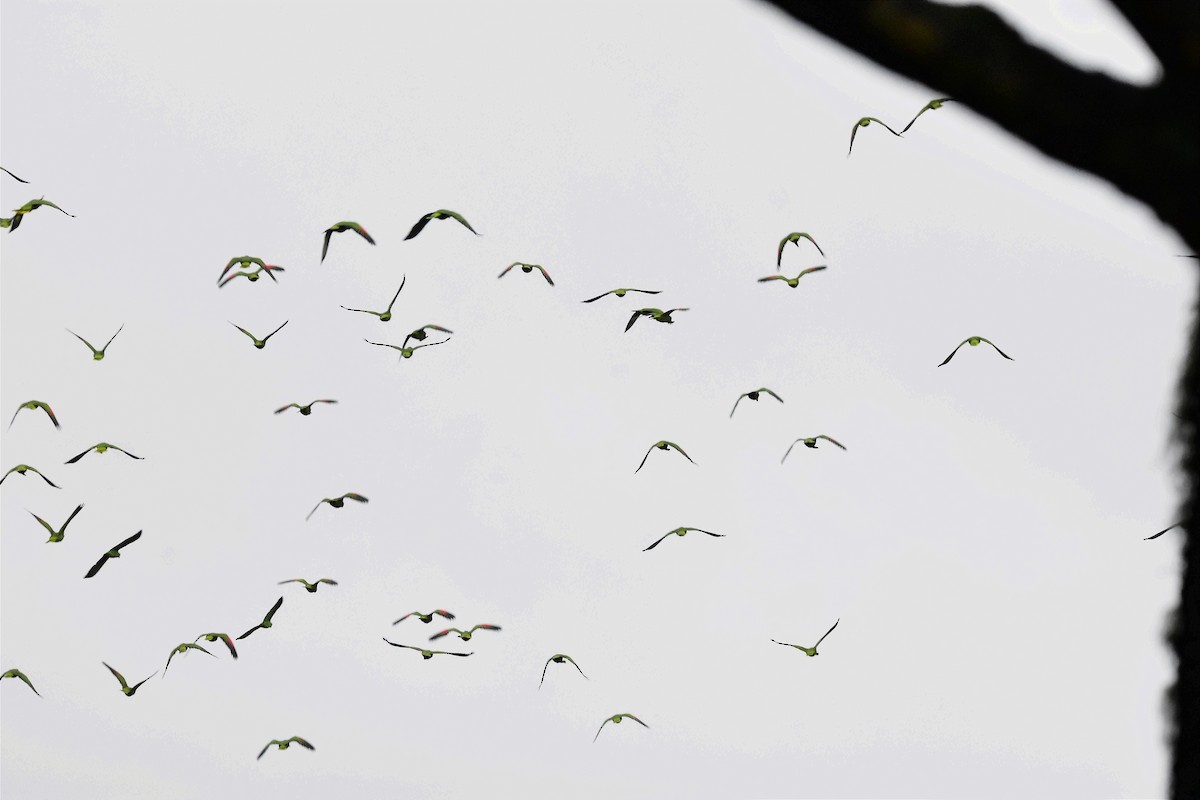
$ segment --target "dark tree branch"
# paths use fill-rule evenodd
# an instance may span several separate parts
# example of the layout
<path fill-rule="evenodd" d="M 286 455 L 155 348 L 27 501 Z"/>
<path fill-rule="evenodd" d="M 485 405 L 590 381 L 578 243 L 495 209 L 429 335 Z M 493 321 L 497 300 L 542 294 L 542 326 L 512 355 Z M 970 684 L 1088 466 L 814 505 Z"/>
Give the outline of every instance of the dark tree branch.
<path fill-rule="evenodd" d="M 951 96 L 1053 158 L 1107 180 L 1151 208 L 1184 239 L 1192 253 L 1200 252 L 1200 219 L 1196 201 L 1200 172 L 1200 6 L 1196 0 L 1111 0 L 1157 56 L 1161 67 L 1161 78 L 1150 87 L 1131 86 L 1100 73 L 1076 69 L 1025 40 L 996 14 L 980 6 L 947 6 L 920 0 L 767 0 L 795 18 L 891 70 L 934 88 L 937 94 Z M 1178 659 L 1177 680 L 1168 693 L 1172 748 L 1171 797 L 1200 799 L 1200 595 L 1200 553 L 1195 549 L 1200 523 L 1200 312 L 1194 313 L 1189 352 L 1180 381 L 1176 438 L 1182 447 L 1181 466 L 1187 480 L 1180 516 L 1183 539 L 1183 560 L 1180 603 L 1169 622 L 1167 638 Z M 879 109 L 864 109 L 863 114 L 881 114 Z"/>

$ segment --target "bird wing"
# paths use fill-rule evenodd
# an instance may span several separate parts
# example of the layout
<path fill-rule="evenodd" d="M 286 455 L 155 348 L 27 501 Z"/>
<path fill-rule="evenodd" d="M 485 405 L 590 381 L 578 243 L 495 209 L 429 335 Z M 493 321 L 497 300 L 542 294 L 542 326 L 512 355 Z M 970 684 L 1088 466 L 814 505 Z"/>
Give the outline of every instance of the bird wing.
<path fill-rule="evenodd" d="M 819 245 L 815 241 L 807 232 L 798 234 L 802 237 L 812 242 L 819 252 L 823 257 L 825 255 Z"/>
<path fill-rule="evenodd" d="M 680 447 L 676 444 L 672 442 L 667 442 L 668 445 L 679 452 L 687 458 L 691 463 L 696 464 L 685 451 Z"/>
<path fill-rule="evenodd" d="M 439 609 L 431 612 L 447 619 L 455 619 L 456 615 L 445 610 Z"/>
<path fill-rule="evenodd" d="M 50 524 L 40 517 L 32 512 L 28 512 L 53 536 L 57 535 L 57 531 L 54 530 L 50 525 Z"/>
<path fill-rule="evenodd" d="M 813 272 L 820 271 L 827 269 L 827 265 L 821 265 L 804 269 L 800 272 L 798 277 L 801 277 L 805 275 Z"/>
<path fill-rule="evenodd" d="M 64 534 L 67 527 L 70 523 L 84 507 L 84 504 L 79 504 L 73 511 L 68 518 L 63 524 L 61 530 Z"/>
<path fill-rule="evenodd" d="M 298 404 L 293 402 L 281 407 L 273 412 L 274 414 L 278 414 L 283 412 L 292 407 L 298 408 L 302 407 Z"/>
<path fill-rule="evenodd" d="M 896 136 L 900 136 L 900 134 L 895 131 L 889 126 L 881 120 L 877 118 L 871 117 L 869 119 L 874 122 L 878 123 L 884 127 Z"/>
<path fill-rule="evenodd" d="M 402 277 L 402 282 L 396 293 L 387 307 L 387 311 L 390 312 L 396 300 L 404 287 L 406 280 L 406 275 Z"/>
<path fill-rule="evenodd" d="M 260 752 L 257 758 L 260 759 L 267 751 L 272 744 L 277 744 L 277 740 L 273 740 L 267 744 Z"/>
<path fill-rule="evenodd" d="M 119 551 L 126 546 L 138 540 L 141 536 L 143 531 L 139 530 L 138 532 L 120 543 L 113 548 L 112 549 Z"/>
<path fill-rule="evenodd" d="M 144 457 L 139 457 L 117 446 L 113 445 L 109 445 L 110 448 L 118 451 L 123 453 L 132 458 L 139 460 L 144 460 Z"/>
<path fill-rule="evenodd" d="M 814 438 L 824 439 L 837 446 L 846 451 L 846 447 L 836 440 L 826 435 L 822 434 Z"/>
<path fill-rule="evenodd" d="M 306 523 L 319 507 L 323 503 L 327 501 L 325 500 L 320 501 L 306 517 Z"/>
<path fill-rule="evenodd" d="M 325 583 L 329 585 L 338 585 L 337 581 L 331 579 L 325 578 L 320 578 L 316 583 Z"/>
<path fill-rule="evenodd" d="M 448 214 L 470 230 L 474 234 L 479 235 L 463 216 L 453 211 L 447 211 Z"/>
<path fill-rule="evenodd" d="M 386 637 L 382 637 L 385 642 L 392 646 L 420 651 L 423 649 L 418 647 L 397 643 L 391 641 L 386 639 Z"/>
<path fill-rule="evenodd" d="M 837 626 L 840 621 L 840 617 L 835 623 L 818 641 L 813 647 L 812 649 L 816 649 L 820 644 Z"/>
<path fill-rule="evenodd" d="M 699 532 L 715 537 L 722 538 L 726 535 L 721 534 L 717 534 L 706 530 L 695 528 L 689 528 L 688 530 Z"/>
<path fill-rule="evenodd" d="M 581 674 L 586 680 L 587 677 L 582 671 L 578 664 L 568 655 L 562 653 L 562 657 L 574 665 Z"/>
<path fill-rule="evenodd" d="M 450 652 L 444 651 L 431 651 L 435 654 L 443 654 L 462 657 L 466 657 L 472 655 L 473 651 L 469 653 Z"/>
<path fill-rule="evenodd" d="M 602 298 L 608 294 L 612 294 L 615 290 L 611 290 L 607 292 L 587 300 L 581 301 L 584 303 L 590 303 Z"/>
<path fill-rule="evenodd" d="M 276 585 L 283 585 L 290 582 L 296 582 L 307 583 L 302 579 L 296 578 L 298 579 L 290 579 L 280 582 Z"/>
<path fill-rule="evenodd" d="M 290 320 L 287 320 L 263 339 L 264 344 L 270 338 L 282 329 L 282 327 L 286 326 Z"/>
<path fill-rule="evenodd" d="M 492 630 L 497 631 L 501 630 L 502 627 L 491 624 L 476 624 L 471 630 L 471 632 L 481 629 L 486 630 Z"/>
<path fill-rule="evenodd" d="M 674 534 L 676 531 L 671 531 L 661 537 L 653 543 L 648 547 L 643 550 L 643 552 L 651 550 L 669 536 Z"/>
<path fill-rule="evenodd" d="M 625 331 L 627 332 L 642 314 L 642 310 L 634 311 L 629 321 L 626 326 Z"/>
<path fill-rule="evenodd" d="M 40 693 L 36 689 L 28 677 L 23 673 L 18 671 L 14 676 L 19 679 L 26 683 L 32 691 L 33 690 L 40 698 Z"/>
<path fill-rule="evenodd" d="M 339 402 L 335 399 L 318 399 L 313 401 L 312 400 L 312 404 L 319 403 L 335 404 Z"/>
<path fill-rule="evenodd" d="M 82 342 L 94 353 L 100 352 L 93 347 L 87 340 L 75 333 L 69 329 L 67 329 L 69 333 L 71 333 Z"/>
<path fill-rule="evenodd" d="M 84 451 L 64 463 L 69 464 L 75 463 L 94 449 L 94 446 L 88 448 Z"/>
<path fill-rule="evenodd" d="M 25 183 L 30 183 L 25 180 L 20 178 L 6 169 L 0 166 L 0 170 L 2 170 L 9 175 L 20 182 Z"/>
<path fill-rule="evenodd" d="M 645 464 L 649 454 L 655 449 L 656 445 L 652 445 L 647 451 L 642 461 L 639 466 L 635 471 L 635 473 L 639 471 Z"/>
<path fill-rule="evenodd" d="M 37 407 L 45 411 L 50 418 L 56 429 L 61 429 L 61 426 L 49 405 L 41 401 L 37 401 Z"/>
<path fill-rule="evenodd" d="M 400 618 L 391 624 L 395 625 L 404 620 L 414 615 L 417 612 L 411 612 L 404 615 Z"/>
<path fill-rule="evenodd" d="M 372 245 L 374 246 L 376 243 L 369 233 L 360 225 L 356 223 L 351 223 L 349 227 L 357 233 Z"/>
<path fill-rule="evenodd" d="M 449 628 L 438 632 L 429 637 L 431 642 L 432 641 L 443 637 L 447 635 L 452 631 L 457 631 L 461 633 L 457 628 Z"/>
<path fill-rule="evenodd" d="M 539 682 L 539 690 L 544 682 L 545 675 L 548 669 L 549 664 L 553 661 L 554 657 L 555 656 L 551 656 L 545 663 L 541 679 Z"/>
<path fill-rule="evenodd" d="M 732 417 L 737 407 L 740 402 L 740 400 L 747 396 L 748 393 L 743 393 L 745 394 L 740 395 L 736 401 L 733 407 L 729 416 Z"/>
<path fill-rule="evenodd" d="M 301 737 L 295 736 L 288 739 L 289 742 L 293 741 L 310 750 L 315 750 L 315 747 Z"/>
<path fill-rule="evenodd" d="M 269 278 L 274 282 L 278 283 L 278 279 L 274 277 L 273 272 L 277 271 L 281 272 L 286 271 L 284 267 L 273 265 L 264 265 L 262 269 Z"/>
<path fill-rule="evenodd" d="M 1182 523 L 1176 523 L 1149 537 L 1145 537 L 1144 541 L 1145 540 L 1150 540 L 1155 539 L 1161 536 L 1167 532 L 1180 525 Z"/>
<path fill-rule="evenodd" d="M 101 557 L 89 570 L 84 577 L 85 579 L 93 577 L 101 568 L 109 558 L 107 551 Z"/>
<path fill-rule="evenodd" d="M 964 339 L 945 359 L 945 360 L 938 365 L 939 367 L 944 365 L 949 362 L 959 349 L 970 340 Z"/>
<path fill-rule="evenodd" d="M 257 341 L 257 338 L 247 330 L 231 322 L 232 325 L 244 334 L 246 335 L 254 341 Z"/>
<path fill-rule="evenodd" d="M 349 499 L 364 503 L 369 502 L 368 498 L 359 494 L 355 493 L 348 493 L 342 496 L 345 499 Z"/>
<path fill-rule="evenodd" d="M 612 718 L 607 718 L 602 724 L 598 730 L 596 735 L 593 741 L 595 742 L 598 738 L 599 734 L 603 729 L 603 728 Z"/>
<path fill-rule="evenodd" d="M 767 282 L 775 280 L 787 280 L 785 276 L 781 275 L 773 275 L 757 279 L 757 282 Z"/>
<path fill-rule="evenodd" d="M 157 675 L 157 671 L 142 681 L 136 684 L 131 688 L 130 693 L 131 696 L 138 688 L 149 680 L 156 675 Z"/>
<path fill-rule="evenodd" d="M 35 468 L 29 466 L 28 470 L 33 472 L 43 479 L 48 484 L 55 488 L 62 488 L 55 484 L 51 481 L 43 474 Z"/>
<path fill-rule="evenodd" d="M 172 648 L 171 652 L 169 655 L 168 660 L 164 669 L 164 677 L 166 672 L 169 667 L 170 662 L 173 657 L 177 652 L 177 648 Z"/>
<path fill-rule="evenodd" d="M 322 251 L 321 262 L 323 262 L 326 256 L 328 248 L 333 231 L 332 229 L 327 229 L 324 234 L 324 241 Z"/>
<path fill-rule="evenodd" d="M 848 153 L 848 157 L 850 156 L 855 138 L 858 130 L 861 126 L 861 120 L 854 124 L 852 131 Z"/>
<path fill-rule="evenodd" d="M 764 392 L 771 396 L 781 403 L 784 402 L 781 397 L 768 388 L 764 387 L 758 391 Z"/>
<path fill-rule="evenodd" d="M 784 456 L 781 460 L 781 465 L 785 461 L 788 455 L 794 447 L 795 444 L 803 441 L 803 438 L 799 438 L 792 443 L 789 447 Z"/>
<path fill-rule="evenodd" d="M 544 277 L 550 285 L 554 285 L 553 281 L 546 270 L 540 265 L 535 265 L 536 268 L 542 273 Z"/>
<path fill-rule="evenodd" d="M 253 627 L 241 635 L 237 637 L 236 636 L 237 640 L 242 640 L 250 635 L 256 630 L 262 627 L 260 624 Z"/>
<path fill-rule="evenodd" d="M 269 622 L 281 606 L 283 602 L 284 598 L 281 596 L 272 607 L 265 617 L 263 622 Z"/>
<path fill-rule="evenodd" d="M 632 719 L 637 722 L 643 726 L 648 728 L 649 726 L 634 715 L 625 713 L 627 714 L 621 714 L 620 716 L 627 718 Z"/>
<path fill-rule="evenodd" d="M 521 262 L 513 262 L 502 270 L 502 271 L 498 276 L 498 278 L 502 278 L 506 274 L 514 267 L 519 265 Z"/>
<path fill-rule="evenodd" d="M 119 681 L 123 689 L 128 688 L 128 684 L 121 674 L 114 669 L 106 663 L 102 661 L 102 663 Z"/>
<path fill-rule="evenodd" d="M 777 252 L 777 267 L 781 266 L 782 253 L 786 244 L 791 238 L 790 234 L 786 236 L 780 241 Z"/>
<path fill-rule="evenodd" d="M 409 233 L 405 238 L 405 240 L 409 240 L 419 234 L 428 223 L 432 217 L 432 213 L 422 216 L 412 228 Z"/>
<path fill-rule="evenodd" d="M 997 352 L 1005 358 L 1009 360 L 1015 360 L 1008 356 L 993 343 L 985 338 L 981 337 L 980 336 L 980 340 L 987 343 L 993 347 Z"/>

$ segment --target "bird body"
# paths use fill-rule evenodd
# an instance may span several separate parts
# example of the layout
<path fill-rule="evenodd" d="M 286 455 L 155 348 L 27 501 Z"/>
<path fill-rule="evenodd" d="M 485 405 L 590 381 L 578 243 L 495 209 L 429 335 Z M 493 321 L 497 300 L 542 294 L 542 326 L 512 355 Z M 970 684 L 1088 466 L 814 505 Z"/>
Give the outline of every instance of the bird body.
<path fill-rule="evenodd" d="M 97 574 L 98 572 L 109 559 L 121 557 L 120 550 L 130 544 L 138 540 L 143 533 L 140 529 L 137 533 L 116 545 L 104 553 L 101 557 L 90 569 L 84 577 L 85 579 L 90 578 Z"/>
<path fill-rule="evenodd" d="M 336 404 L 338 401 L 334 399 L 319 399 L 313 401 L 306 405 L 301 405 L 293 402 L 277 409 L 272 413 L 279 414 L 293 407 L 298 409 L 301 415 L 306 416 L 311 415 L 313 405 L 319 403 Z"/>
<path fill-rule="evenodd" d="M 65 534 L 65 530 L 70 523 L 83 508 L 83 504 L 79 504 L 70 515 L 57 532 L 48 522 L 37 515 L 30 512 L 33 517 L 50 533 L 50 537 L 47 541 L 47 543 L 63 541 Z"/>
<path fill-rule="evenodd" d="M 608 718 L 603 722 L 594 739 L 595 742 L 604 726 L 610 722 L 618 725 L 622 720 L 622 718 L 629 718 L 640 724 L 644 727 L 649 727 L 648 725 L 632 714 L 624 713 L 622 714 L 617 714 Z"/>
<path fill-rule="evenodd" d="M 808 657 L 813 657 L 818 655 L 817 649 L 821 643 L 837 626 L 840 621 L 840 617 L 829 630 L 820 638 L 816 644 L 811 647 L 807 647 L 800 645 L 784 643 L 777 640 L 772 639 L 773 642 L 798 649 L 805 653 Z"/>
<path fill-rule="evenodd" d="M 595 297 L 582 301 L 584 303 L 591 303 L 611 294 L 619 298 L 623 298 L 628 292 L 636 292 L 650 294 L 656 294 L 661 293 L 661 290 L 645 290 L 634 288 L 618 288 L 604 293 Z"/>
<path fill-rule="evenodd" d="M 55 488 L 62 488 L 55 484 L 37 469 L 31 466 L 24 464 L 19 464 L 7 471 L 3 477 L 0 477 L 0 485 L 5 481 L 10 474 L 14 473 L 23 476 L 28 472 L 32 472 L 42 478 L 46 483 Z"/>
<path fill-rule="evenodd" d="M 725 535 L 713 533 L 702 529 L 691 527 L 681 527 L 672 530 L 665 534 L 645 549 L 644 552 L 654 548 L 665 539 L 672 535 L 676 535 L 683 538 L 689 531 L 694 531 L 706 534 L 713 537 L 723 538 Z"/>
<path fill-rule="evenodd" d="M 961 342 L 938 366 L 942 366 L 949 362 L 963 345 L 968 345 L 972 347 L 976 347 L 982 342 L 991 346 L 1003 357 L 1008 360 L 1015 360 L 1008 356 L 989 340 L 980 336 L 971 336 Z"/>
<path fill-rule="evenodd" d="M 403 275 L 401 284 L 396 293 L 387 307 L 383 312 L 372 311 L 363 309 L 358 309 L 341 306 L 343 309 L 361 313 L 365 313 L 377 316 L 381 322 L 388 322 L 392 317 L 392 309 L 397 298 L 404 287 L 407 278 Z"/>
<path fill-rule="evenodd" d="M 316 593 L 320 583 L 324 583 L 335 586 L 338 585 L 336 581 L 326 578 L 321 578 L 310 584 L 306 579 L 299 578 L 280 581 L 278 585 L 283 585 L 292 582 L 298 582 L 303 584 L 306 591 L 310 593 Z"/>
<path fill-rule="evenodd" d="M 87 340 L 72 331 L 68 330 L 73 335 L 86 345 L 92 352 L 94 361 L 98 361 L 103 360 L 107 348 L 123 329 L 123 323 L 118 330 L 110 339 L 103 348 L 98 350 L 91 345 Z"/>
<path fill-rule="evenodd" d="M 9 427 L 10 429 L 20 411 L 25 409 L 34 410 L 41 409 L 47 414 L 56 429 L 62 428 L 50 406 L 42 401 L 32 400 L 24 403 L 20 404 L 13 416 Z"/>
<path fill-rule="evenodd" d="M 369 502 L 366 497 L 356 493 L 348 493 L 336 498 L 326 498 L 319 502 L 309 514 L 306 518 L 306 522 L 324 502 L 335 508 L 342 508 L 346 499 L 354 500 L 358 502 L 365 503 Z"/>
<path fill-rule="evenodd" d="M 438 219 L 455 219 L 473 233 L 479 235 L 463 216 L 453 211 L 441 209 L 424 215 L 414 225 L 404 240 L 408 240 L 413 238 L 418 235 L 431 220 Z"/>
<path fill-rule="evenodd" d="M 239 640 L 246 638 L 259 628 L 269 628 L 273 626 L 272 618 L 281 606 L 283 602 L 284 598 L 281 596 L 265 616 L 262 622 L 252 628 L 237 638 Z"/>
<path fill-rule="evenodd" d="M 264 338 L 260 340 L 255 336 L 245 329 L 231 322 L 232 325 L 251 339 L 255 348 L 260 350 L 264 348 L 268 340 L 282 329 L 291 320 L 287 320 Z"/>
<path fill-rule="evenodd" d="M 431 659 L 434 655 L 441 654 L 463 657 L 469 656 L 474 653 L 464 653 L 430 650 L 419 647 L 396 643 L 390 641 L 383 637 L 383 640 L 394 647 L 409 649 L 419 652 L 425 660 Z"/>
<path fill-rule="evenodd" d="M 291 742 L 295 742 L 305 748 L 312 750 L 316 748 L 302 737 L 294 736 L 286 740 L 271 740 L 260 752 L 257 758 L 261 759 L 262 757 L 272 745 L 276 745 L 278 750 L 285 750 L 289 748 Z"/>
<path fill-rule="evenodd" d="M 781 464 L 785 461 L 795 444 L 802 443 L 807 447 L 811 449 L 817 449 L 817 440 L 824 439 L 844 450 L 848 449 L 836 440 L 826 435 L 822 434 L 814 437 L 800 438 L 794 441 L 790 446 L 781 460 Z"/>
<path fill-rule="evenodd" d="M 399 351 L 403 359 L 411 358 L 416 349 L 443 344 L 449 340 L 445 340 L 438 342 L 428 342 L 424 344 L 410 346 L 402 345 L 398 346 L 393 344 L 379 343 L 364 339 L 364 341 L 372 345 L 388 347 Z"/>
<path fill-rule="evenodd" d="M 680 453 L 691 462 L 696 464 L 685 451 L 676 444 L 668 441 L 663 440 L 656 443 L 649 448 L 638 468 L 635 471 L 636 474 L 644 465 L 650 453 L 656 448 L 662 450 L 674 449 Z"/>
<path fill-rule="evenodd" d="M 111 449 L 121 452 L 130 457 L 137 460 L 144 460 L 144 457 L 139 457 L 117 446 L 104 442 L 100 442 L 77 455 L 64 463 L 69 464 L 76 463 L 86 455 L 91 452 L 102 454 Z"/>

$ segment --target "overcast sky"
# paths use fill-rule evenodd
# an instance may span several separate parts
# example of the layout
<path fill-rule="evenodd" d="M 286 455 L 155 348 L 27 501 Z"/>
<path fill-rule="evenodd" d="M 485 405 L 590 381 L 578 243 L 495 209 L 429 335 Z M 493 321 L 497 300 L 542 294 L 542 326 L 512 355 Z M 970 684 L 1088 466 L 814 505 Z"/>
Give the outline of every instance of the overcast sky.
<path fill-rule="evenodd" d="M 1164 691 L 1173 673 L 1161 633 L 1177 592 L 1177 538 L 1141 539 L 1175 521 L 1180 481 L 1167 431 L 1194 293 L 1194 265 L 1176 234 L 1100 179 L 1062 168 L 956 102 L 924 115 L 901 140 L 872 125 L 845 156 L 853 121 L 871 114 L 899 128 L 941 90 L 896 77 L 756 2 L 423 4 L 5 2 L 0 17 L 1 163 L 30 184 L 0 176 L 4 210 L 44 195 L 76 218 L 43 207 L 3 234 L 0 414 L 32 398 L 51 403 L 63 429 L 26 410 L 3 435 L 2 469 L 31 463 L 63 489 L 14 474 L 0 488 L 0 669 L 22 668 L 43 696 L 10 679 L 1 684 L 0 794 L 11 798 L 256 797 L 1152 797 L 1166 793 Z M 1142 84 L 1156 75 L 1154 58 L 1104 2 L 1030 0 L 1005 17 L 1064 58 Z M 136 682 L 162 668 L 172 647 L 207 631 L 246 631 L 283 595 L 274 626 L 239 642 L 239 661 L 189 652 L 126 699 L 101 660 Z M 427 660 L 381 641 L 420 644 L 442 626 L 395 618 L 439 607 L 504 630 L 437 642 L 474 656 Z M 215 284 L 226 260 L 246 253 L 287 268 L 278 282 Z M 775 272 L 776 243 L 790 231 L 809 231 L 822 247 L 787 247 L 781 272 L 826 264 L 795 288 L 755 280 Z M 427 322 L 454 330 L 448 342 L 405 359 L 362 340 L 396 343 Z M 420 215 L 442 207 L 463 213 L 481 236 L 447 220 L 403 240 Z M 360 222 L 379 244 L 338 233 L 321 264 L 322 231 L 342 219 Z M 641 306 L 687 307 L 671 325 L 626 321 Z M 88 581 L 81 577 L 107 548 L 141 529 L 144 535 Z M 83 502 L 62 543 L 49 544 L 30 511 L 58 525 Z M 988 336 L 1014 360 L 981 346 L 939 361 L 968 335 Z M 793 439 L 827 433 L 848 447 L 797 448 L 779 464 Z M 255 756 L 266 742 L 297 735 L 317 747 Z M 144 461 L 111 452 L 62 463 L 99 440 L 125 447 Z M 338 308 L 382 309 L 405 278 L 391 323 Z M 125 325 L 100 363 L 65 328 L 99 344 Z M 543 264 L 556 283 L 516 270 L 495 278 L 513 260 Z M 816 659 L 770 640 L 810 645 L 840 618 Z M 737 395 L 767 385 L 785 400 L 743 401 L 729 419 Z M 580 304 L 618 286 L 663 293 Z M 261 352 L 229 323 L 263 334 L 289 321 Z M 677 441 L 697 463 L 657 450 L 633 472 L 658 439 Z M 313 504 L 348 491 L 371 499 L 339 510 Z M 679 525 L 725 535 L 692 535 L 642 549 Z M 275 407 L 335 397 L 306 417 Z M 604 718 L 626 711 L 648 723 L 604 727 Z M 590 680 L 566 664 L 542 666 L 554 652 L 572 655 Z M 308 595 L 291 577 L 339 581 Z"/>

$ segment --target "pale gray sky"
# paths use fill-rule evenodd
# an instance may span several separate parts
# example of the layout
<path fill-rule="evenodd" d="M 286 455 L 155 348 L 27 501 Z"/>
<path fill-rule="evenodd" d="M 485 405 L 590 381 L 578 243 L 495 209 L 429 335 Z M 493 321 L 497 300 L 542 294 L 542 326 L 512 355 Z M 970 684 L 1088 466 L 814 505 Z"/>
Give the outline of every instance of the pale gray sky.
<path fill-rule="evenodd" d="M 3 435 L 3 469 L 29 462 L 64 488 L 13 475 L 1 488 L 0 670 L 20 666 L 43 694 L 3 681 L 0 793 L 16 798 L 251 797 L 614 797 L 1151 797 L 1165 793 L 1163 693 L 1172 671 L 1160 634 L 1177 589 L 1177 539 L 1140 540 L 1175 520 L 1178 482 L 1167 430 L 1195 284 L 1179 238 L 1101 180 L 1061 168 L 958 103 L 925 115 L 902 140 L 869 127 L 845 156 L 852 122 L 867 114 L 902 125 L 939 90 L 900 79 L 755 2 L 422 4 L 3 2 L 0 41 L 2 164 L 31 183 L 0 177 L 5 210 L 44 195 L 77 217 L 40 208 L 3 241 L 0 414 L 33 397 L 51 403 L 64 427 L 25 411 Z M 1140 83 L 1153 79 L 1155 62 L 1102 1 L 1014 5 L 1005 15 L 1066 57 Z M 419 644 L 440 627 L 394 618 L 438 606 L 505 629 L 460 643 L 476 655 L 426 661 L 380 640 Z M 189 653 L 126 699 L 101 660 L 137 681 L 162 667 L 172 646 L 206 631 L 246 631 L 283 595 L 274 626 L 239 643 L 240 660 Z M 826 263 L 795 290 L 755 280 L 773 272 L 780 237 L 809 230 L 828 255 L 788 246 L 782 272 Z M 280 281 L 214 286 L 224 262 L 246 252 L 287 268 Z M 426 322 L 454 329 L 450 343 L 405 359 L 361 340 L 396 342 Z M 403 241 L 418 217 L 440 207 L 461 211 L 482 235 L 442 221 Z M 361 222 L 379 245 L 338 234 L 319 265 L 322 230 L 341 219 Z M 88 582 L 81 577 L 104 550 L 141 528 L 145 535 Z M 626 320 L 640 306 L 691 307 L 672 326 Z M 58 524 L 83 501 L 63 543 L 50 545 L 29 511 Z M 368 503 L 304 517 L 318 499 L 354 490 Z M 992 338 L 1014 361 L 979 347 L 936 366 L 966 335 Z M 850 448 L 798 449 L 778 463 L 793 439 L 825 432 Z M 662 437 L 680 443 L 698 464 L 658 451 L 634 474 L 645 449 Z M 64 328 L 101 342 L 125 324 L 100 364 Z M 578 302 L 619 285 L 662 290 L 660 295 Z M 296 735 L 317 746 L 254 757 L 268 740 Z M 766 384 L 786 400 L 743 404 L 728 418 L 737 395 Z M 337 307 L 383 308 L 407 275 L 389 324 Z M 672 539 L 641 552 L 666 531 L 686 524 L 727 535 Z M 146 459 L 111 454 L 62 463 L 102 439 Z M 770 639 L 810 644 L 841 618 L 815 660 Z M 305 417 L 272 409 L 321 397 L 340 400 Z M 516 270 L 495 278 L 513 260 L 544 264 L 558 285 Z M 259 352 L 229 322 L 260 334 L 291 322 Z M 651 726 L 611 725 L 592 743 L 601 721 L 631 711 Z M 336 578 L 314 595 L 278 580 Z M 566 665 L 541 666 L 555 652 L 571 653 L 591 680 Z"/>

